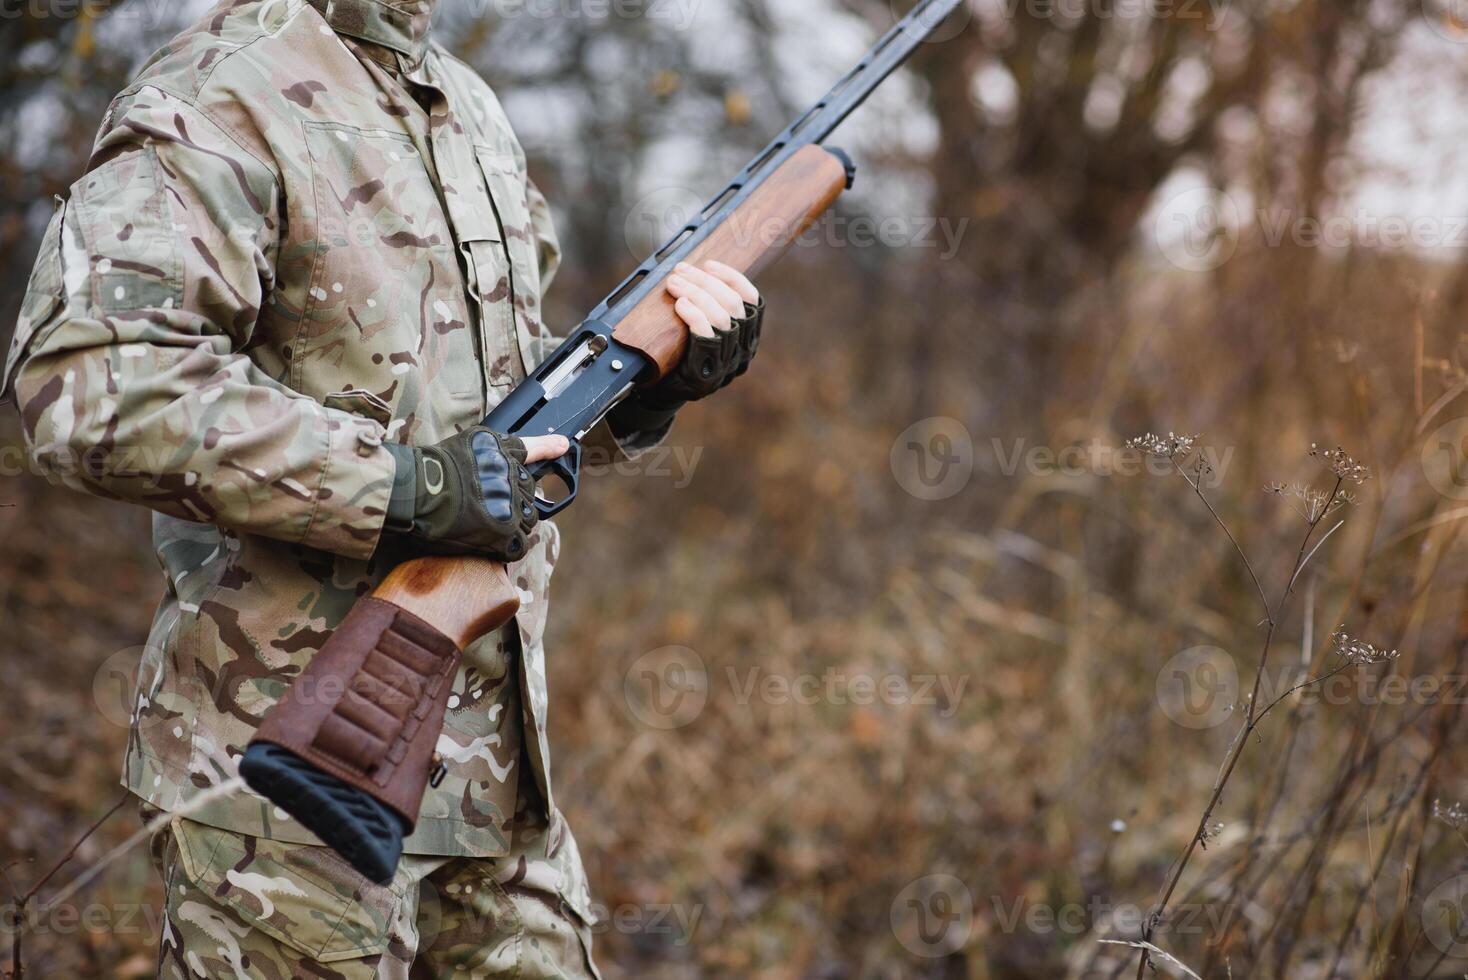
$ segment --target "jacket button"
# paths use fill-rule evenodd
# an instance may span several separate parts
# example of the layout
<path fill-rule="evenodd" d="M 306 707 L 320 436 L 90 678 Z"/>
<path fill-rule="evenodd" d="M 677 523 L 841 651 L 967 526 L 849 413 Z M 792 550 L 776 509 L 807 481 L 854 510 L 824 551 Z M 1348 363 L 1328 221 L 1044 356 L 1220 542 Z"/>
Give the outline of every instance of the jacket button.
<path fill-rule="evenodd" d="M 382 433 L 374 429 L 359 429 L 357 433 L 358 446 L 357 450 L 359 455 L 363 457 L 370 457 L 384 442 Z"/>

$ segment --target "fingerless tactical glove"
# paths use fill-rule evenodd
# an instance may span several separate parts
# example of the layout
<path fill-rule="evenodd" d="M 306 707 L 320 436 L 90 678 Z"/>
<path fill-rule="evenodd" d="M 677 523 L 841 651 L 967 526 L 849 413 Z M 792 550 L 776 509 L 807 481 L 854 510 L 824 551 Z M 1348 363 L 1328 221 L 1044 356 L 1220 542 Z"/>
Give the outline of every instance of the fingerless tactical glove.
<path fill-rule="evenodd" d="M 618 432 L 652 432 L 666 426 L 684 405 L 710 396 L 746 372 L 758 349 L 764 312 L 764 301 L 762 297 L 757 305 L 745 304 L 745 316 L 734 321 L 728 331 L 715 331 L 713 338 L 690 334 L 688 347 L 680 363 L 661 380 L 629 397 L 610 414 L 610 422 Z"/>
<path fill-rule="evenodd" d="M 389 444 L 397 462 L 397 475 L 386 528 L 412 540 L 424 555 L 475 555 L 513 563 L 526 555 L 529 534 L 539 519 L 534 500 L 537 486 L 526 465 L 526 450 L 521 439 L 477 426 L 426 449 Z"/>

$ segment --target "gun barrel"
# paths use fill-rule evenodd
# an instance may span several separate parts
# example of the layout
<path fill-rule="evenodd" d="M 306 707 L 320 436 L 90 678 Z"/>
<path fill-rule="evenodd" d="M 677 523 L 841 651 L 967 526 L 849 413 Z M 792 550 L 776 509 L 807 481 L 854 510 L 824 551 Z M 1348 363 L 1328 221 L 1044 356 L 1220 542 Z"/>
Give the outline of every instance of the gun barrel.
<path fill-rule="evenodd" d="M 679 354 L 686 338 L 663 327 L 671 318 L 670 303 L 660 289 L 676 263 L 714 257 L 752 273 L 778 254 L 834 201 L 829 173 L 833 156 L 841 162 L 845 186 L 849 186 L 850 164 L 839 151 L 821 152 L 810 149 L 819 145 L 955 11 L 969 0 L 925 0 L 893 26 L 834 87 L 778 135 L 684 226 L 643 262 L 596 307 L 559 348 L 484 421 L 495 430 L 525 435 L 559 433 L 577 437 L 591 427 L 633 387 L 665 373 Z M 572 486 L 565 464 L 539 464 L 537 476 L 553 471 Z M 570 496 L 541 510 L 547 518 L 567 506 L 576 494 Z M 762 254 L 746 254 L 755 237 L 767 238 Z M 730 226 L 744 239 L 730 251 Z M 780 194 L 764 193 L 771 182 L 784 185 Z M 812 171 L 827 173 L 823 179 L 809 180 Z M 574 378 L 577 384 L 567 387 L 558 382 Z M 804 193 L 809 201 L 792 200 Z"/>
<path fill-rule="evenodd" d="M 925 0 L 890 29 L 834 87 L 778 135 L 683 227 L 642 263 L 590 313 L 588 320 L 599 320 L 615 325 L 658 287 L 674 265 L 685 260 L 776 171 L 805 146 L 821 143 L 930 37 L 948 16 L 969 0 Z"/>

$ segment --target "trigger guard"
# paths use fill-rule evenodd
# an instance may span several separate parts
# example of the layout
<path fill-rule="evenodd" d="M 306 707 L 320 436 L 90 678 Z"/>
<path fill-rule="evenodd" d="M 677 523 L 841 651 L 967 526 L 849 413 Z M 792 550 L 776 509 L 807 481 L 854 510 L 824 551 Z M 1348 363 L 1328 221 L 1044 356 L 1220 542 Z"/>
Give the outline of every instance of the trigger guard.
<path fill-rule="evenodd" d="M 563 499 L 553 502 L 541 497 L 538 485 L 534 503 L 540 519 L 549 519 L 561 513 L 573 503 L 579 491 L 579 477 L 582 460 L 582 446 L 577 440 L 571 440 L 571 447 L 568 452 L 553 460 L 539 461 L 528 468 L 537 482 L 546 475 L 556 475 L 567 485 L 568 493 Z"/>

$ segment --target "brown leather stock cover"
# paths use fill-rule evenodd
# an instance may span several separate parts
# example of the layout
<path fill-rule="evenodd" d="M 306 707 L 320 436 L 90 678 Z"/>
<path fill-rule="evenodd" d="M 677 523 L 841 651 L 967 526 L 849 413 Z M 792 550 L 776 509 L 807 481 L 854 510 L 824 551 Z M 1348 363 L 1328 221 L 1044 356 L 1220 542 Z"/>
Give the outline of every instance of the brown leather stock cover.
<path fill-rule="evenodd" d="M 369 597 L 359 601 L 280 702 L 267 714 L 254 740 L 277 744 L 389 806 L 414 826 L 430 775 L 432 760 L 462 652 L 452 640 L 420 618 L 388 602 Z"/>

